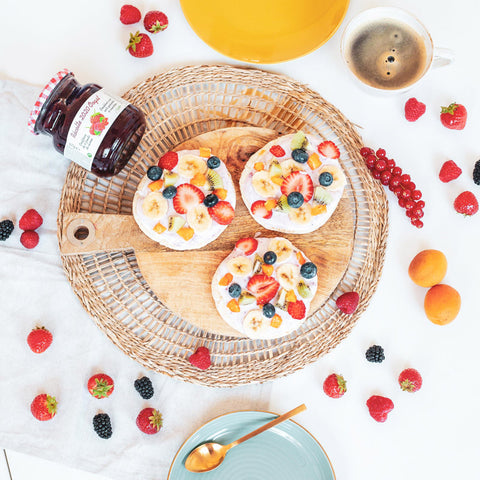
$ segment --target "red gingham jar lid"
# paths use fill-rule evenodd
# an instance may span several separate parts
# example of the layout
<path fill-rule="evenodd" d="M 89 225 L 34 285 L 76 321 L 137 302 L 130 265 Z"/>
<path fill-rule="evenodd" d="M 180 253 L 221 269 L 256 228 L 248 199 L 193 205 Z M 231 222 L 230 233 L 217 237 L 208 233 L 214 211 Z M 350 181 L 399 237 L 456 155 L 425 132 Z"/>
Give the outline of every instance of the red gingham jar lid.
<path fill-rule="evenodd" d="M 68 69 L 63 69 L 54 75 L 43 89 L 34 105 L 29 117 L 28 124 L 28 128 L 32 133 L 37 134 L 34 129 L 36 121 L 41 110 L 44 104 L 48 97 L 63 77 L 71 73 Z"/>

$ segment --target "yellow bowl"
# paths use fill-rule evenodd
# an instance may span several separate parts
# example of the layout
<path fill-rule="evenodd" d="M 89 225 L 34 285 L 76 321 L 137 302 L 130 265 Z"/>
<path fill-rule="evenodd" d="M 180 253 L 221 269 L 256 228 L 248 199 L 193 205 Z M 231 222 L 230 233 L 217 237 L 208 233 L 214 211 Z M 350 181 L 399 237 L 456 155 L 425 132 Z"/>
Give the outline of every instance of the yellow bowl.
<path fill-rule="evenodd" d="M 218 0 L 181 0 L 181 5 L 186 19 L 200 38 L 217 51 L 232 58 L 251 63 L 276 63 L 291 60 L 309 53 L 324 44 L 335 32 L 343 20 L 349 5 L 349 0 Z"/>

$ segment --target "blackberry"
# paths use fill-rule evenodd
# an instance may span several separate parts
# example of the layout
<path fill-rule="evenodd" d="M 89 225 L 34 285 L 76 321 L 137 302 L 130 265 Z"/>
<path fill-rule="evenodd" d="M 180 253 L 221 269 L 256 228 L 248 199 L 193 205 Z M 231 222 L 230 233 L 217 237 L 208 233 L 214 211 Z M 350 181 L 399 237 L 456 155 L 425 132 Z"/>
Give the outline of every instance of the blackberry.
<path fill-rule="evenodd" d="M 147 377 L 145 376 L 141 378 L 136 380 L 135 379 L 134 386 L 135 388 L 140 395 L 143 399 L 149 399 L 153 396 L 154 392 L 153 386 L 151 380 Z"/>
<path fill-rule="evenodd" d="M 7 219 L 0 222 L 0 240 L 3 241 L 7 239 L 10 235 L 14 229 L 14 225 L 12 221 Z"/>
<path fill-rule="evenodd" d="M 380 363 L 385 359 L 384 350 L 381 346 L 377 345 L 374 345 L 367 349 L 366 354 L 365 353 L 366 358 L 369 362 Z"/>
<path fill-rule="evenodd" d="M 473 171 L 473 180 L 476 185 L 480 185 L 480 160 L 477 160 L 477 161 L 475 164 Z"/>
<path fill-rule="evenodd" d="M 101 413 L 94 416 L 93 421 L 93 425 L 94 429 L 98 436 L 104 439 L 109 439 L 112 435 L 112 429 L 109 415 L 105 413 Z"/>

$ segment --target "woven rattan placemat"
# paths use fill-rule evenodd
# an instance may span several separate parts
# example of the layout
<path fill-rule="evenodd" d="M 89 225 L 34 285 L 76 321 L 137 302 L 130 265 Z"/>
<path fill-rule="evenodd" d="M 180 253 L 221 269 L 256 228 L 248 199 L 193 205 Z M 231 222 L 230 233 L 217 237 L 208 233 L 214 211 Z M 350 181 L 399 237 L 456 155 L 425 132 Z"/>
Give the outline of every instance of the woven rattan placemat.
<path fill-rule="evenodd" d="M 58 212 L 59 237 L 62 233 L 63 215 L 69 212 L 131 214 L 132 200 L 138 183 L 147 169 L 162 153 L 191 138 L 211 130 L 235 126 L 258 126 L 276 130 L 280 135 L 300 130 L 333 140 L 340 146 L 342 166 L 348 178 L 347 192 L 354 210 L 355 225 L 353 254 L 345 275 L 327 302 L 295 332 L 283 338 L 272 340 L 253 340 L 215 335 L 191 325 L 163 306 L 142 277 L 133 251 L 99 253 L 92 255 L 63 255 L 62 260 L 66 274 L 82 304 L 101 330 L 124 352 L 147 368 L 187 381 L 209 386 L 223 387 L 270 380 L 296 371 L 329 351 L 345 338 L 367 306 L 379 280 L 383 264 L 388 228 L 388 206 L 385 193 L 380 184 L 372 179 L 358 152 L 362 142 L 352 125 L 338 110 L 309 88 L 289 78 L 259 70 L 212 65 L 175 68 L 146 80 L 126 93 L 124 98 L 141 108 L 147 116 L 147 131 L 139 147 L 127 166 L 121 173 L 110 179 L 99 179 L 73 163 L 68 170 Z M 361 298 L 358 310 L 352 315 L 344 315 L 335 308 L 335 300 L 342 292 L 356 290 Z M 187 359 L 201 345 L 209 347 L 212 357 L 212 365 L 206 372 L 193 367 Z"/>

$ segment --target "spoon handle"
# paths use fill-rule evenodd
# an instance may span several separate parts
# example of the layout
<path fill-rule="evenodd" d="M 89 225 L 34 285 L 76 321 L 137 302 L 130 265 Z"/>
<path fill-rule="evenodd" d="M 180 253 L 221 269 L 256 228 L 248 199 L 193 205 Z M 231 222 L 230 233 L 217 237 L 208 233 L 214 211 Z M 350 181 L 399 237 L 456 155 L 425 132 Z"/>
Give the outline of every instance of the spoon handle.
<path fill-rule="evenodd" d="M 229 449 L 269 429 L 303 411 L 307 409 L 304 403 L 294 409 L 279 416 L 275 419 L 269 422 L 264 425 L 231 443 L 225 449 Z"/>

